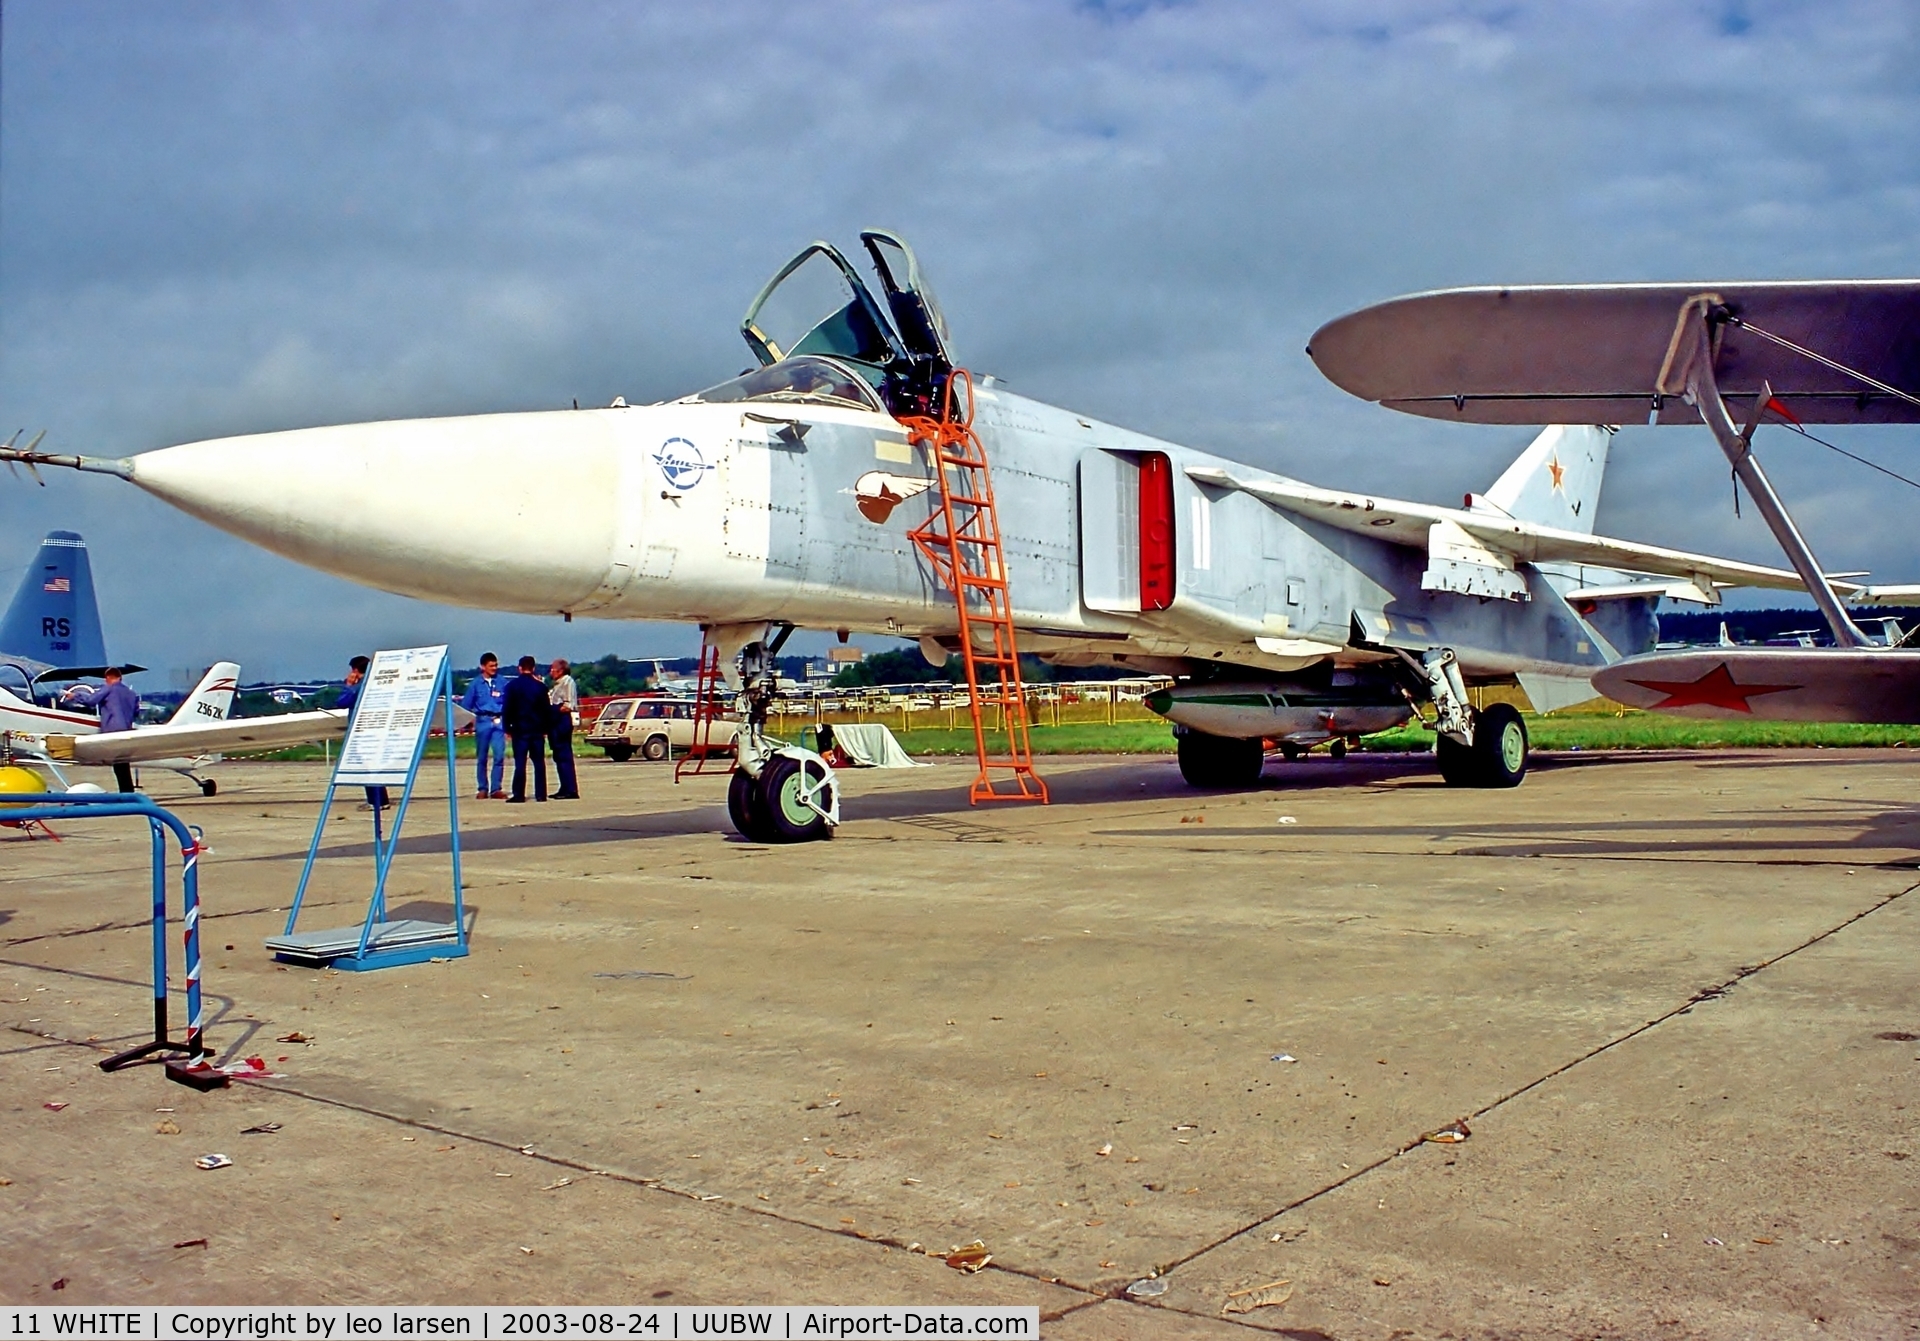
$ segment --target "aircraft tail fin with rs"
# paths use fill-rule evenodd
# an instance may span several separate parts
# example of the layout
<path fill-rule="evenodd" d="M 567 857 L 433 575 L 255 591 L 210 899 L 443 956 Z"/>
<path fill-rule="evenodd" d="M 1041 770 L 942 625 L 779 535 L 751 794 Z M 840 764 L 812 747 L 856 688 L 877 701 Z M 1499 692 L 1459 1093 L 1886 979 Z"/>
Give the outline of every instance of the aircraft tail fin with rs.
<path fill-rule="evenodd" d="M 212 666 L 197 686 L 168 721 L 168 725 L 205 724 L 224 721 L 229 717 L 238 685 L 239 665 L 231 662 L 220 662 Z"/>
<path fill-rule="evenodd" d="M 1469 510 L 1492 508 L 1513 518 L 1579 533 L 1592 534 L 1613 431 L 1605 427 L 1556 425 L 1545 428 L 1484 494 L 1468 498 Z"/>
<path fill-rule="evenodd" d="M 4 616 L 0 618 L 0 651 L 58 667 L 101 666 L 107 662 L 86 542 L 79 535 L 65 530 L 47 533 L 33 562 L 28 567 Z"/>

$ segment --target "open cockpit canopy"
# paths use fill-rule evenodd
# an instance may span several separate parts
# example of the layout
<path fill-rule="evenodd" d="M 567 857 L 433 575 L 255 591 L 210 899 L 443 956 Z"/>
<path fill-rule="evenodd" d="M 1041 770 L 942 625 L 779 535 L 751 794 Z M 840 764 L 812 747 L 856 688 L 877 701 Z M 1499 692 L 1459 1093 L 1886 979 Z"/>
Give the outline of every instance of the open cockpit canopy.
<path fill-rule="evenodd" d="M 782 267 L 757 295 L 742 322 L 742 334 L 767 372 L 802 355 L 821 356 L 855 370 L 881 397 L 895 415 L 935 413 L 951 362 L 945 321 L 909 246 L 894 233 L 867 229 L 860 234 L 888 303 L 884 310 L 845 256 L 828 243 L 815 241 Z"/>

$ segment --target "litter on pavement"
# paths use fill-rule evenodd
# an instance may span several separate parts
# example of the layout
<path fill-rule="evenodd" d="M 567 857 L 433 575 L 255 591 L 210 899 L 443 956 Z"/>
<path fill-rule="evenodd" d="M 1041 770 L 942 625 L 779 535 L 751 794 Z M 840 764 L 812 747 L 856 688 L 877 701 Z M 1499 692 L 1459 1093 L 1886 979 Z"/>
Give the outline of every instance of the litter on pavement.
<path fill-rule="evenodd" d="M 1245 1314 L 1260 1308 L 1282 1305 L 1289 1301 L 1294 1291 L 1290 1280 L 1279 1280 L 1262 1285 L 1229 1292 L 1221 1311 L 1226 1314 Z"/>

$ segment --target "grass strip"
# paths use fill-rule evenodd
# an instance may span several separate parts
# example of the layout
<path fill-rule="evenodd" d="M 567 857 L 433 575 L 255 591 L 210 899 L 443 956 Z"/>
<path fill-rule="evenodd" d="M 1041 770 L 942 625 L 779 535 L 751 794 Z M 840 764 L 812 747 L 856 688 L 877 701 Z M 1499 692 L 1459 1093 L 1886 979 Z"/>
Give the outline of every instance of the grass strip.
<path fill-rule="evenodd" d="M 1528 715 L 1525 719 L 1533 748 L 1541 750 L 1672 750 L 1679 749 L 1920 747 L 1920 726 L 1706 720 L 1630 711 L 1625 714 Z M 1035 754 L 1162 754 L 1174 752 L 1169 724 L 1159 721 L 1124 721 L 1116 724 L 1074 723 L 1035 726 L 1030 733 Z M 892 729 L 903 747 L 912 755 L 969 755 L 976 749 L 970 726 Z M 1410 725 L 1364 738 L 1360 749 L 1381 752 L 1418 752 L 1432 749 L 1432 733 Z M 306 745 L 252 757 L 280 761 L 317 761 L 326 756 L 319 745 Z M 1005 732 L 987 732 L 990 750 L 1005 752 Z M 444 741 L 434 740 L 427 745 L 427 759 L 445 759 Z M 585 759 L 600 758 L 599 748 L 576 742 L 576 752 Z M 460 758 L 471 758 L 474 752 L 471 737 L 456 742 Z"/>

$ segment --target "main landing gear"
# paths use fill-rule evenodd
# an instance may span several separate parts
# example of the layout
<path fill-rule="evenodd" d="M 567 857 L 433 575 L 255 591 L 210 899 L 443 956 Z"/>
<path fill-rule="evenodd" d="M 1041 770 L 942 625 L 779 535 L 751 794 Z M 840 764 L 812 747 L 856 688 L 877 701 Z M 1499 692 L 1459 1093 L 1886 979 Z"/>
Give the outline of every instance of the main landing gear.
<path fill-rule="evenodd" d="M 1441 775 L 1448 785 L 1462 787 L 1503 788 L 1517 786 L 1526 774 L 1530 744 L 1526 727 L 1520 713 L 1509 704 L 1495 703 L 1474 714 L 1471 743 L 1463 745 L 1443 733 L 1436 738 L 1436 758 Z"/>
<path fill-rule="evenodd" d="M 1524 720 L 1510 704 L 1496 703 L 1477 711 L 1470 706 L 1454 652 L 1448 648 L 1429 649 L 1417 664 L 1427 680 L 1435 712 L 1436 758 L 1443 780 L 1452 787 L 1508 788 L 1518 785 L 1526 774 L 1530 744 Z"/>

